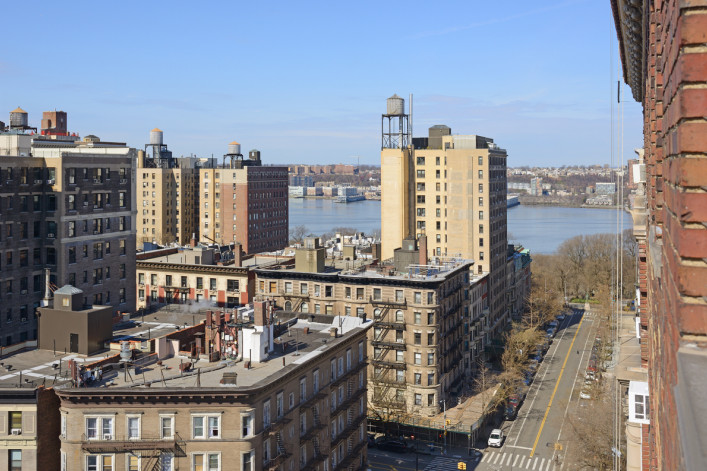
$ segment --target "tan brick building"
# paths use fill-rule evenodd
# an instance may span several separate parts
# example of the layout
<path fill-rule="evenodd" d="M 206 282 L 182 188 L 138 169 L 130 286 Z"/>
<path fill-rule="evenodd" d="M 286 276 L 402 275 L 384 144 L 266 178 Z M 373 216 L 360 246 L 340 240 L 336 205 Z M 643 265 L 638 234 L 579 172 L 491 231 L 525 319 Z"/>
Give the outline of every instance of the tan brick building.
<path fill-rule="evenodd" d="M 62 388 L 56 391 L 61 401 L 61 461 L 63 470 L 140 470 L 159 465 L 161 470 L 313 470 L 366 469 L 366 324 L 352 324 L 343 332 L 334 333 L 331 321 L 306 318 L 302 319 L 277 318 L 288 328 L 281 329 L 275 343 L 265 346 L 266 362 L 197 363 L 199 370 L 180 371 L 180 365 L 189 359 L 165 358 L 161 364 L 162 372 L 148 371 L 136 381 L 122 381 L 122 374 L 111 377 L 111 388 Z M 273 328 L 264 311 L 255 313 L 255 324 L 245 330 Z"/>
<path fill-rule="evenodd" d="M 381 191 L 382 251 L 384 259 L 390 258 L 402 239 L 409 236 L 427 235 L 428 249 L 432 256 L 458 256 L 474 260 L 476 273 L 489 272 L 490 313 L 494 331 L 498 334 L 509 320 L 506 308 L 506 254 L 507 250 L 506 203 L 506 151 L 498 147 L 490 138 L 474 135 L 452 135 L 450 127 L 438 125 L 430 128 L 428 137 L 411 139 L 409 145 L 401 147 L 401 142 L 384 140 L 381 152 Z M 402 100 L 398 96 L 388 100 Z"/>
<path fill-rule="evenodd" d="M 305 314 L 373 318 L 374 326 L 369 332 L 369 353 L 370 358 L 368 396 L 371 405 L 381 416 L 402 410 L 424 416 L 437 414 L 442 408 L 440 403 L 462 388 L 464 373 L 469 373 L 473 365 L 474 340 L 485 338 L 489 330 L 487 312 L 482 308 L 487 300 L 483 289 L 473 290 L 486 276 L 477 277 L 472 273 L 473 263 L 467 260 L 438 258 L 419 265 L 421 254 L 413 240 L 405 240 L 403 249 L 397 252 L 395 265 L 380 265 L 348 260 L 332 264 L 332 260 L 324 260 L 324 248 L 319 248 L 315 239 L 308 239 L 306 248 L 298 249 L 295 268 L 256 269 L 257 279 L 256 296 L 272 298 L 280 309 Z M 469 328 L 476 329 L 477 336 L 469 336 Z M 480 342 L 475 352 L 480 353 L 482 346 Z"/>

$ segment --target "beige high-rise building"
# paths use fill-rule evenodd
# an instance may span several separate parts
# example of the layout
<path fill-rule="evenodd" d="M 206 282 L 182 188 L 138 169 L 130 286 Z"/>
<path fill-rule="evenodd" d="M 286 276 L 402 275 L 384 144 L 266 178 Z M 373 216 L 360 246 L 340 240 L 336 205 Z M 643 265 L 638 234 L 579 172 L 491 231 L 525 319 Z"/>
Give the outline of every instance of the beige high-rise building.
<path fill-rule="evenodd" d="M 476 135 L 452 135 L 449 127 L 441 125 L 430 127 L 428 137 L 412 139 L 408 132 L 407 119 L 401 97 L 393 96 L 388 101 L 388 113 L 383 116 L 383 132 L 381 156 L 382 234 L 382 253 L 384 259 L 390 258 L 402 239 L 409 236 L 427 235 L 429 256 L 458 256 L 474 260 L 476 273 L 489 273 L 490 316 L 493 331 L 497 333 L 508 319 L 505 299 L 507 241 L 506 222 L 506 151 L 498 147 L 492 139 Z"/>
<path fill-rule="evenodd" d="M 147 150 L 138 152 L 137 190 L 137 244 L 140 249 L 145 242 L 164 245 L 176 242 L 182 245 L 188 244 L 194 234 L 198 234 L 199 195 L 198 190 L 198 169 L 193 158 L 172 158 L 172 154 L 162 140 L 162 131 L 156 128 L 150 132 L 150 144 L 145 146 L 153 148 L 151 155 Z"/>

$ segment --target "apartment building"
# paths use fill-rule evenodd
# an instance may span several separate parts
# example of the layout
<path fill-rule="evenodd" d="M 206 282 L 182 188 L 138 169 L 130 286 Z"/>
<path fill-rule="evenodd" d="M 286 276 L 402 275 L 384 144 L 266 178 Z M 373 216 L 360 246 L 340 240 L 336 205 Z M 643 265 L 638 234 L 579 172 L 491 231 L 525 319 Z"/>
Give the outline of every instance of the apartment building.
<path fill-rule="evenodd" d="M 402 121 L 401 134 L 383 133 L 381 156 L 381 187 L 382 251 L 384 259 L 389 258 L 404 237 L 426 234 L 430 253 L 437 256 L 458 256 L 474 260 L 476 273 L 489 272 L 490 315 L 497 335 L 509 320 L 505 307 L 507 231 L 506 212 L 506 151 L 498 147 L 490 138 L 474 135 L 452 135 L 449 127 L 442 125 L 430 127 L 428 137 L 414 138 L 407 134 L 407 117 L 401 97 L 394 96 L 388 100 L 389 113 L 382 118 Z"/>
<path fill-rule="evenodd" d="M 59 432 L 58 407 L 58 400 L 52 390 L 43 387 L 35 388 L 11 388 L 1 387 L 0 392 L 0 462 L 7 466 L 3 468 L 9 471 L 51 471 L 59 469 L 59 445 L 56 439 Z"/>
<path fill-rule="evenodd" d="M 233 142 L 229 146 L 229 153 L 224 156 L 224 166 L 217 168 L 201 168 L 199 175 L 199 191 L 202 201 L 199 217 L 199 232 L 201 238 L 221 244 L 240 243 L 245 253 L 250 254 L 283 249 L 288 244 L 288 167 L 270 166 L 263 166 L 259 150 L 250 150 L 248 159 L 244 159 L 240 152 L 240 144 Z"/>
<path fill-rule="evenodd" d="M 366 465 L 366 369 L 367 359 L 366 332 L 371 322 L 348 318 L 344 330 L 335 318 L 286 317 L 271 311 L 265 302 L 255 302 L 251 322 L 239 318 L 241 333 L 238 339 L 246 345 L 261 345 L 253 351 L 244 351 L 239 360 L 222 363 L 161 354 L 159 371 L 148 371 L 125 381 L 122 374 L 109 372 L 89 388 L 62 387 L 56 390 L 60 403 L 61 470 L 124 470 L 160 469 L 166 471 L 179 470 L 364 470 Z M 225 325 L 223 312 L 207 325 Z M 179 350 L 196 338 L 181 337 Z M 281 326 L 274 325 L 276 315 Z M 111 388 L 101 387 L 110 382 Z"/>
<path fill-rule="evenodd" d="M 483 320 L 485 296 L 472 290 L 486 276 L 476 277 L 472 274 L 473 262 L 464 259 L 437 257 L 426 261 L 425 252 L 414 239 L 406 239 L 394 255 L 394 263 L 378 264 L 360 260 L 325 260 L 325 249 L 319 246 L 317 239 L 306 239 L 305 247 L 297 250 L 294 267 L 275 267 L 255 270 L 257 278 L 256 295 L 272 299 L 277 307 L 295 313 L 365 318 L 373 318 L 374 324 L 369 333 L 369 354 L 371 361 L 369 372 L 368 399 L 377 410 L 413 412 L 420 415 L 434 415 L 441 410 L 440 402 L 461 389 L 466 369 L 472 366 L 472 346 L 466 329 L 481 323 L 487 325 L 488 320 Z M 462 361 L 466 352 L 468 363 Z"/>
<path fill-rule="evenodd" d="M 76 136 L 36 135 L 14 129 L 0 133 L 0 300 L 1 341 L 4 346 L 38 337 L 35 310 L 40 304 L 45 292 L 45 268 L 50 268 L 50 279 L 53 287 L 69 284 L 80 288 L 85 293 L 84 304 L 111 305 L 115 311 L 132 311 L 136 305 L 133 284 L 135 241 L 134 214 L 134 167 L 135 151 L 122 143 L 102 142 L 93 135 L 81 140 Z"/>
<path fill-rule="evenodd" d="M 197 166 L 198 160 L 191 158 L 174 158 L 163 140 L 163 132 L 157 127 L 150 132 L 150 143 L 146 145 L 144 150 L 138 151 L 136 196 L 138 212 L 136 223 L 138 242 L 140 248 L 146 243 L 165 245 L 176 243 L 182 245 L 188 244 L 194 234 L 198 232 L 199 201 L 198 184 L 199 171 Z"/>
<path fill-rule="evenodd" d="M 525 311 L 526 302 L 531 290 L 531 265 L 532 261 L 529 250 L 520 246 L 508 245 L 506 277 L 507 293 L 507 310 L 512 319 L 520 319 Z"/>
<path fill-rule="evenodd" d="M 233 307 L 249 304 L 254 299 L 255 287 L 255 278 L 254 269 L 283 262 L 287 257 L 273 257 L 266 255 L 244 256 L 239 243 L 226 246 L 212 247 L 198 246 L 179 248 L 170 248 L 145 252 L 138 255 L 136 263 L 138 309 L 150 308 L 165 304 L 209 303 L 214 306 Z"/>

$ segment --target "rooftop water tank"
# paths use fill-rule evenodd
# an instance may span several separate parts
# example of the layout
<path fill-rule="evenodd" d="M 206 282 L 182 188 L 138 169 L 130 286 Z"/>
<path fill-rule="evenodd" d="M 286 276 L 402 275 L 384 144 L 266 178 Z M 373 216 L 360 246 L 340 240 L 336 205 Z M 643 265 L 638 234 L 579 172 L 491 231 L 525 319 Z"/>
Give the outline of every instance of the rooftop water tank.
<path fill-rule="evenodd" d="M 240 155 L 241 153 L 241 146 L 238 142 L 234 141 L 228 145 L 228 154 L 231 155 Z"/>
<path fill-rule="evenodd" d="M 404 115 L 404 99 L 394 94 L 393 96 L 387 99 L 387 115 Z"/>
<path fill-rule="evenodd" d="M 10 127 L 24 127 L 28 126 L 28 113 L 19 107 L 10 112 Z"/>
<path fill-rule="evenodd" d="M 158 128 L 154 128 L 150 133 L 150 145 L 163 145 L 163 132 Z"/>

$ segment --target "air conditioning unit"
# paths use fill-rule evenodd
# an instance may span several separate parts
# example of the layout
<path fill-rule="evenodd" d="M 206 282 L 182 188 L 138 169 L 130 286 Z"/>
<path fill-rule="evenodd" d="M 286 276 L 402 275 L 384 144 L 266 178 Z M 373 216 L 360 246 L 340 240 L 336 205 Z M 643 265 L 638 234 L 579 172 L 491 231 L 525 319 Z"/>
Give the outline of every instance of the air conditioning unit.
<path fill-rule="evenodd" d="M 55 180 L 53 179 L 49 179 L 45 182 L 49 185 L 53 185 L 55 184 Z"/>
<path fill-rule="evenodd" d="M 94 236 L 95 235 L 99 234 L 99 232 L 100 231 L 96 230 L 94 231 L 93 232 Z"/>
<path fill-rule="evenodd" d="M 127 183 L 127 179 L 120 179 L 120 184 L 125 184 Z"/>
<path fill-rule="evenodd" d="M 95 183 L 102 183 L 101 180 L 102 179 L 96 178 L 92 181 Z"/>
<path fill-rule="evenodd" d="M 112 440 L 112 434 L 104 434 L 103 436 L 103 440 Z"/>
<path fill-rule="evenodd" d="M 40 179 L 38 179 L 33 181 L 35 182 L 33 183 L 38 184 L 40 184 L 44 181 Z"/>
<path fill-rule="evenodd" d="M 139 300 L 140 302 L 144 302 L 145 300 L 145 298 L 144 297 L 140 297 Z"/>
<path fill-rule="evenodd" d="M 22 430 L 18 428 L 15 428 L 11 429 L 11 434 L 14 435 L 21 435 L 22 431 Z"/>
<path fill-rule="evenodd" d="M 93 205 L 94 209 L 97 209 L 99 207 L 97 206 L 99 205 L 95 204 Z"/>
<path fill-rule="evenodd" d="M 85 207 L 88 206 L 88 202 L 83 202 L 83 206 Z"/>
<path fill-rule="evenodd" d="M 27 290 L 21 290 L 21 294 L 24 295 L 28 294 L 27 293 Z"/>
<path fill-rule="evenodd" d="M 55 234 L 53 233 L 48 233 L 47 236 L 49 238 L 54 238 L 55 236 Z"/>

